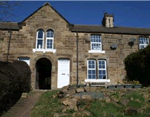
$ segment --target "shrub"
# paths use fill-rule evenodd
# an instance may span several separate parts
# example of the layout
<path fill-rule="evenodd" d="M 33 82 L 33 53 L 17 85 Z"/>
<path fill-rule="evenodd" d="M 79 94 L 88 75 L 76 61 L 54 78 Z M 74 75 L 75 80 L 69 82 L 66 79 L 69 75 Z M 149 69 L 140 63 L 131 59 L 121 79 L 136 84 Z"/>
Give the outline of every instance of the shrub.
<path fill-rule="evenodd" d="M 23 92 L 29 92 L 31 87 L 31 73 L 30 68 L 27 64 L 26 62 L 22 61 L 14 61 L 12 64 L 12 65 L 17 71 L 19 75 L 19 79 L 21 83 L 20 82 L 20 87 Z"/>
<path fill-rule="evenodd" d="M 18 78 L 17 70 L 13 68 L 12 64 L 7 62 L 0 62 L 0 84 L 1 88 L 0 93 L 0 112 L 4 111 L 5 110 L 10 107 L 13 103 L 14 99 L 13 101 L 14 94 L 13 96 L 14 92 L 15 92 L 19 89 L 19 85 L 15 82 L 18 81 L 19 77 Z"/>
<path fill-rule="evenodd" d="M 140 50 L 137 52 L 135 52 L 127 56 L 124 61 L 126 71 L 127 75 L 127 78 L 132 81 L 135 80 L 137 80 L 144 85 L 146 85 L 150 83 L 150 74 L 149 76 L 150 70 L 150 46 L 148 46 L 144 49 Z"/>
<path fill-rule="evenodd" d="M 20 97 L 22 92 L 24 91 L 29 92 L 30 90 L 30 76 L 31 74 L 29 66 L 24 62 L 22 61 L 16 61 L 12 63 L 6 62 L 4 62 L 0 61 L 0 84 L 1 88 L 0 93 L 0 116 L 2 112 L 8 109 L 14 104 L 16 103 L 16 102 Z"/>

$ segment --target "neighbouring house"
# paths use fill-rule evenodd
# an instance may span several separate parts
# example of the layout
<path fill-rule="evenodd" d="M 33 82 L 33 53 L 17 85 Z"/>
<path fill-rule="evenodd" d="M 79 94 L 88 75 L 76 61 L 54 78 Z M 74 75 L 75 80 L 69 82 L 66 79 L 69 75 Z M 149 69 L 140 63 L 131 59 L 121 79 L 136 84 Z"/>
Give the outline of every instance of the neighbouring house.
<path fill-rule="evenodd" d="M 31 84 L 33 89 L 53 89 L 60 88 L 69 84 L 73 84 L 80 83 L 90 83 L 88 82 L 99 83 L 116 84 L 126 78 L 126 73 L 123 61 L 127 55 L 133 52 L 137 51 L 146 47 L 149 43 L 150 29 L 138 28 L 122 27 L 118 27 L 114 26 L 114 16 L 110 14 L 105 13 L 102 22 L 102 26 L 98 25 L 79 25 L 71 24 L 55 9 L 48 3 L 46 3 L 21 22 L 17 23 L 9 22 L 0 22 L 0 60 L 5 61 L 8 59 L 10 63 L 14 60 L 18 60 L 25 61 L 30 67 L 32 73 L 31 78 Z"/>

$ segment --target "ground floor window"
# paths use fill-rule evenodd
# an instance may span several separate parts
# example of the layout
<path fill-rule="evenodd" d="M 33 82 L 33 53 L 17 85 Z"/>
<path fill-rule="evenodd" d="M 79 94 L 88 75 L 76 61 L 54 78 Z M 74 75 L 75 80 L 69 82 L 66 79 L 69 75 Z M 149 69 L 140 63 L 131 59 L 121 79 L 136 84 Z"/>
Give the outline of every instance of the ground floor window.
<path fill-rule="evenodd" d="M 107 79 L 107 73 L 106 64 L 106 60 L 99 60 L 95 61 L 97 60 L 93 60 L 89 59 L 91 60 L 87 60 L 87 79 Z"/>
<path fill-rule="evenodd" d="M 24 61 L 25 62 L 30 66 L 30 58 L 26 57 L 18 57 L 19 62 L 20 61 Z"/>

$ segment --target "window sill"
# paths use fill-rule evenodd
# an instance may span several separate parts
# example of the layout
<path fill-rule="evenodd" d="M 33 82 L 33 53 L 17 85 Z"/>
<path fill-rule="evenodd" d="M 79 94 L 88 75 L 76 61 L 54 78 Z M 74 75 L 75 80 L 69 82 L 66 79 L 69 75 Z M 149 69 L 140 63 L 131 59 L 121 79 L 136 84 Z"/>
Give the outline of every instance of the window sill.
<path fill-rule="evenodd" d="M 97 50 L 90 50 L 87 52 L 92 53 L 105 53 L 105 51 Z"/>
<path fill-rule="evenodd" d="M 103 82 L 110 82 L 110 79 L 85 79 L 85 82 L 96 82 L 94 83 Z"/>
<path fill-rule="evenodd" d="M 56 49 L 33 49 L 32 51 L 35 53 L 37 51 L 45 53 L 46 52 L 51 52 L 55 53 L 56 51 Z"/>

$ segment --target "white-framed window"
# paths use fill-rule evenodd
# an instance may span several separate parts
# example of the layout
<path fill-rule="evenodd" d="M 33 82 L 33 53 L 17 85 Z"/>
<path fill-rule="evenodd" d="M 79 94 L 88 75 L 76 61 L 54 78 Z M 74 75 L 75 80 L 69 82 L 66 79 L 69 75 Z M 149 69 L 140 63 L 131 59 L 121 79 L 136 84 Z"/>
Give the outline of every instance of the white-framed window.
<path fill-rule="evenodd" d="M 107 75 L 106 64 L 106 60 L 98 60 L 98 79 L 107 79 Z"/>
<path fill-rule="evenodd" d="M 48 31 L 47 29 L 46 36 L 45 38 L 44 35 L 44 30 L 40 29 L 36 32 L 36 44 L 35 48 L 32 49 L 33 52 L 38 52 L 36 51 L 40 52 L 44 52 L 43 53 L 47 52 L 51 52 L 56 53 L 56 49 L 54 49 L 54 31 L 50 29 Z"/>
<path fill-rule="evenodd" d="M 91 41 L 91 50 L 100 50 L 101 51 L 102 50 L 101 37 L 100 35 L 91 35 L 90 39 Z"/>
<path fill-rule="evenodd" d="M 41 29 L 37 31 L 36 40 L 36 49 L 44 49 L 44 31 Z"/>
<path fill-rule="evenodd" d="M 143 49 L 146 48 L 149 43 L 149 38 L 147 37 L 139 37 L 139 49 Z"/>
<path fill-rule="evenodd" d="M 88 79 L 96 79 L 96 60 L 88 60 L 87 63 L 87 73 Z"/>
<path fill-rule="evenodd" d="M 30 66 L 30 58 L 28 57 L 18 57 L 19 62 L 20 61 L 24 61 L 25 62 Z"/>
<path fill-rule="evenodd" d="M 102 51 L 102 42 L 101 35 L 95 34 L 91 34 L 90 37 L 90 49 L 92 50 L 89 50 L 89 53 L 105 53 L 105 51 Z"/>
<path fill-rule="evenodd" d="M 54 42 L 54 31 L 52 30 L 48 30 L 46 36 L 46 49 L 53 49 L 53 48 L 54 44 L 53 46 Z"/>
<path fill-rule="evenodd" d="M 95 61 L 97 60 L 91 59 L 89 60 L 87 60 L 87 79 L 96 79 L 94 80 L 99 79 L 103 79 L 101 80 L 106 79 L 107 79 L 107 73 L 106 60 L 99 60 Z M 96 63 L 97 61 L 97 66 L 96 67 Z"/>

